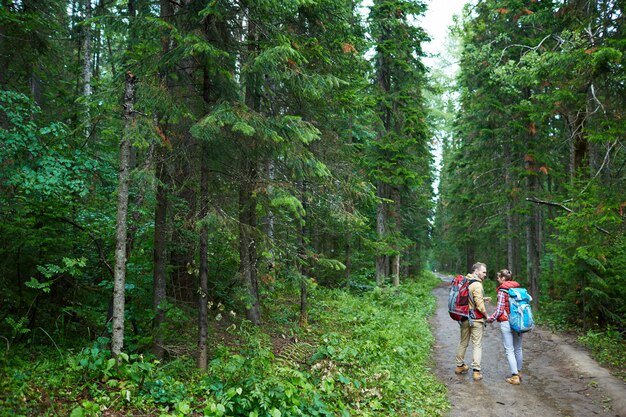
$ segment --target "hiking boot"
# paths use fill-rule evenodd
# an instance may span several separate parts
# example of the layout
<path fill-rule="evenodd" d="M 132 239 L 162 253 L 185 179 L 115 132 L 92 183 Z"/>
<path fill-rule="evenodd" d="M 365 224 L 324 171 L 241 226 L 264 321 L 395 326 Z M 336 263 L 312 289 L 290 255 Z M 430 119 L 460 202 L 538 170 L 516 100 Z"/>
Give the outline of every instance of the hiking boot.
<path fill-rule="evenodd" d="M 457 366 L 455 369 L 455 374 L 459 375 L 468 372 L 469 368 L 469 366 L 465 364 L 461 365 L 463 366 Z"/>
<path fill-rule="evenodd" d="M 519 385 L 521 384 L 521 380 L 519 375 L 512 375 L 511 377 L 507 378 L 506 377 L 506 382 L 513 385 Z"/>
<path fill-rule="evenodd" d="M 479 381 L 483 379 L 483 377 L 480 371 L 478 370 L 474 370 L 473 373 L 473 380 L 475 381 Z"/>

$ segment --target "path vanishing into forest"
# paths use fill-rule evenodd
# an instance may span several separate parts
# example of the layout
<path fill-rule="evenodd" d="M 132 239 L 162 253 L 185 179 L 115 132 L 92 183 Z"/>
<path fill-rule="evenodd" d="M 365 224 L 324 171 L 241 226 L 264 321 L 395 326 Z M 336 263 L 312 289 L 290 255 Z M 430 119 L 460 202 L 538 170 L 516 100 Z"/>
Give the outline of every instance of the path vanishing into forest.
<path fill-rule="evenodd" d="M 458 324 L 451 319 L 447 312 L 448 287 L 453 277 L 438 275 L 443 283 L 433 291 L 439 304 L 436 313 L 431 319 L 431 326 L 436 339 L 434 353 L 436 375 L 448 387 L 448 397 L 452 406 L 448 417 L 572 417 L 611 416 L 626 417 L 626 384 L 613 376 L 589 357 L 587 353 L 566 337 L 538 328 L 524 335 L 524 369 L 522 385 L 512 386 L 503 380 L 509 373 L 498 325 L 487 325 L 483 342 L 482 369 L 484 380 L 476 382 L 472 381 L 471 373 L 459 376 L 454 374 L 454 358 L 459 336 Z M 466 354 L 466 363 L 471 363 L 471 342 Z M 489 303 L 486 308 L 490 314 L 495 308 L 494 303 Z M 486 293 L 495 301 L 495 295 Z"/>

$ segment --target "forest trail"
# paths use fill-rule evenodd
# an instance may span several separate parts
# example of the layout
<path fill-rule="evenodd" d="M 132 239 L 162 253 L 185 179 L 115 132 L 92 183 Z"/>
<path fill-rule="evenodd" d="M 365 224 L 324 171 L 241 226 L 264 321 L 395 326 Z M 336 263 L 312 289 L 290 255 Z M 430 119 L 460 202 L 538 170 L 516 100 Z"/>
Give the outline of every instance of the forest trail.
<path fill-rule="evenodd" d="M 438 309 L 431 319 L 431 326 L 436 340 L 434 348 L 435 374 L 448 387 L 448 397 L 452 406 L 448 417 L 529 417 L 575 417 L 608 416 L 626 417 L 626 385 L 592 360 L 586 352 L 560 336 L 539 328 L 524 335 L 524 369 L 522 385 L 514 386 L 507 384 L 504 380 L 510 373 L 505 359 L 499 328 L 495 325 L 487 325 L 483 341 L 482 370 L 484 380 L 477 382 L 472 381 L 471 373 L 459 376 L 454 374 L 454 357 L 459 338 L 458 324 L 449 317 L 447 310 L 448 287 L 453 277 L 439 276 L 444 281 L 433 292 L 437 299 Z M 471 363 L 471 342 L 466 353 L 466 363 Z M 494 303 L 489 303 L 486 308 L 490 314 L 495 308 Z M 495 295 L 485 294 L 492 297 L 495 302 Z"/>

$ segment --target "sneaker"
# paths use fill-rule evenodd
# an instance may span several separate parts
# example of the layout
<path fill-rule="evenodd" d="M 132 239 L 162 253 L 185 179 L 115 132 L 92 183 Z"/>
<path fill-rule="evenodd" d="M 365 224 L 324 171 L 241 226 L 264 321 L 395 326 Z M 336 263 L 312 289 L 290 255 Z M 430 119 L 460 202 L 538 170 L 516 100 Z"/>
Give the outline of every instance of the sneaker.
<path fill-rule="evenodd" d="M 521 383 L 522 380 L 522 375 L 521 370 L 518 370 L 518 374 L 517 374 Z"/>
<path fill-rule="evenodd" d="M 506 382 L 513 385 L 519 385 L 521 384 L 521 380 L 519 376 L 520 375 L 512 375 L 511 377 L 507 378 L 506 377 Z"/>
<path fill-rule="evenodd" d="M 483 377 L 480 371 L 476 370 L 474 370 L 473 373 L 473 380 L 475 381 L 479 381 L 483 379 Z"/>
<path fill-rule="evenodd" d="M 463 366 L 457 366 L 455 369 L 455 374 L 459 375 L 468 372 L 469 368 L 469 366 L 465 364 L 461 365 Z"/>

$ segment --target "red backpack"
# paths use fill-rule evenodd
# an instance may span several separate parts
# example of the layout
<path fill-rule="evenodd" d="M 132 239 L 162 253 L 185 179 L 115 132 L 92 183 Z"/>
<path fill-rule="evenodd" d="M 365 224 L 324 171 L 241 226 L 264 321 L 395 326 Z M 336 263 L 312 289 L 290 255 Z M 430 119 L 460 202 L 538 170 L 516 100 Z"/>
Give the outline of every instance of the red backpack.
<path fill-rule="evenodd" d="M 469 300 L 471 297 L 469 290 L 469 286 L 472 282 L 476 282 L 476 280 L 471 280 L 462 275 L 458 275 L 451 284 L 449 296 L 448 307 L 449 314 L 452 319 L 458 321 L 464 321 L 473 318 L 473 313 L 470 309 L 469 304 Z"/>

